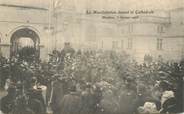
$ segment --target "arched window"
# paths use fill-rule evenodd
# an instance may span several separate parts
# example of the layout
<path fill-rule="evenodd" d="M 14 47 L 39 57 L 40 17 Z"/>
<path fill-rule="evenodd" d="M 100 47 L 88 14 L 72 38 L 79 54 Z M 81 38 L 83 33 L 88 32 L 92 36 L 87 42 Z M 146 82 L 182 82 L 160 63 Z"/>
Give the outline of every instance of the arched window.
<path fill-rule="evenodd" d="M 157 41 L 157 50 L 162 50 L 163 48 L 163 39 L 158 38 Z"/>

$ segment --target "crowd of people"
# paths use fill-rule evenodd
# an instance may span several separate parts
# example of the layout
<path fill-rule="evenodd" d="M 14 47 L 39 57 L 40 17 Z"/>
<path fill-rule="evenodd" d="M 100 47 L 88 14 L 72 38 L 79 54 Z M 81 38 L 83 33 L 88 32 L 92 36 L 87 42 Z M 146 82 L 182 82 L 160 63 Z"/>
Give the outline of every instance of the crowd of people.
<path fill-rule="evenodd" d="M 46 113 L 49 107 L 50 107 L 54 114 L 137 114 L 160 113 L 177 113 L 183 111 L 183 86 L 184 66 L 184 62 L 176 63 L 158 61 L 154 61 L 148 56 L 143 64 L 139 64 L 134 60 L 130 59 L 129 55 L 125 53 L 119 53 L 112 51 L 82 51 L 80 50 L 76 51 L 67 44 L 66 47 L 61 51 L 54 50 L 52 54 L 49 54 L 50 58 L 49 61 L 27 61 L 16 58 L 8 60 L 2 56 L 0 59 L 1 66 L 0 73 L 1 87 L 6 89 L 8 91 L 8 95 L 2 98 L 1 109 L 5 114 L 13 111 L 12 104 L 18 104 L 19 102 L 14 103 L 21 95 L 28 101 L 19 106 L 20 108 L 13 110 L 21 110 L 23 105 L 25 105 L 31 110 L 25 110 L 28 112 L 37 114 Z M 17 88 L 22 91 L 16 92 Z M 149 62 L 145 61 L 149 60 Z"/>

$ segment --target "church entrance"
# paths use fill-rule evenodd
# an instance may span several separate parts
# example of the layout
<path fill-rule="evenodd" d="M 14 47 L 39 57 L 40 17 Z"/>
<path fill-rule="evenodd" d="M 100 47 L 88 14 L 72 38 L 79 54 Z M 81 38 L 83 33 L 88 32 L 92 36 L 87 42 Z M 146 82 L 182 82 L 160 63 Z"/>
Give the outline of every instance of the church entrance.
<path fill-rule="evenodd" d="M 40 40 L 38 35 L 34 30 L 27 28 L 21 28 L 23 29 L 19 29 L 14 32 L 11 37 L 11 44 L 10 51 L 10 55 L 11 59 L 13 57 L 18 57 L 18 58 L 23 60 L 30 61 L 34 59 L 39 59 L 40 52 L 40 48 L 39 46 Z"/>

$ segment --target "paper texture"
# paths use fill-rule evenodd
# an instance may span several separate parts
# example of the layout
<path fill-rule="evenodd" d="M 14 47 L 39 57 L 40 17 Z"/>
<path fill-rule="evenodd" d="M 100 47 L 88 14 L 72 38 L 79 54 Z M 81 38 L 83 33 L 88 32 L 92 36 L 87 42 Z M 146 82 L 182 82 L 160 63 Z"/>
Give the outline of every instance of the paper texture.
<path fill-rule="evenodd" d="M 184 0 L 23 0 L 0 0 L 0 98 L 0 114 L 71 114 L 130 114 L 163 113 L 183 113 L 183 87 L 184 65 Z"/>

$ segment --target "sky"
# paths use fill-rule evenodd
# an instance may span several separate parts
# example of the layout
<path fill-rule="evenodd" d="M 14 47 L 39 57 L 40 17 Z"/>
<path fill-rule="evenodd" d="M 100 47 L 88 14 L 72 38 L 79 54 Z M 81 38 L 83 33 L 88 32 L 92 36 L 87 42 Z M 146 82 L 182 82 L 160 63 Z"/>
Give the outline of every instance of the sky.
<path fill-rule="evenodd" d="M 103 9 L 107 10 L 122 9 L 120 10 L 129 9 L 165 9 L 163 10 L 173 9 L 181 7 L 184 7 L 184 0 L 56 0 L 59 1 L 61 5 L 62 3 L 62 7 L 68 8 L 67 7 L 75 6 L 75 7 L 78 11 L 82 11 L 88 7 L 89 8 L 100 10 Z M 7 4 L 21 5 L 32 6 L 40 7 L 49 8 L 49 3 L 50 5 L 51 1 L 57 1 L 55 0 L 0 0 L 0 3 Z"/>

